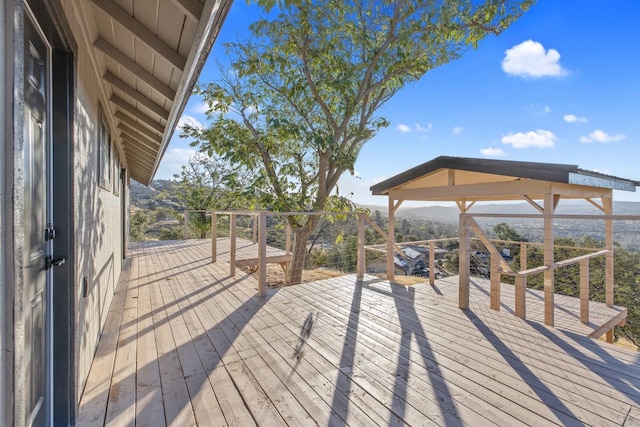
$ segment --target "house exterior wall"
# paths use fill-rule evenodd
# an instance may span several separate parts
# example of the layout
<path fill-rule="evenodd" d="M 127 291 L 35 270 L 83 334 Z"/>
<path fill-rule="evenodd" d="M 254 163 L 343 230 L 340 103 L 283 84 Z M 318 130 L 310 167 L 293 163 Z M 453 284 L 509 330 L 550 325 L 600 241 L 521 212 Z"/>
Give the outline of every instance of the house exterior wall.
<path fill-rule="evenodd" d="M 122 237 L 121 199 L 129 192 L 122 188 L 117 195 L 113 188 L 119 178 L 119 169 L 114 160 L 117 147 L 112 143 L 111 170 L 111 181 L 103 186 L 100 181 L 98 132 L 100 119 L 100 109 L 108 102 L 99 90 L 99 77 L 87 51 L 91 41 L 85 39 L 73 2 L 64 1 L 63 8 L 72 32 L 78 43 L 79 48 L 76 57 L 76 93 L 74 130 L 75 136 L 73 188 L 73 197 L 75 204 L 74 218 L 75 262 L 75 276 L 74 286 L 76 291 L 75 356 L 77 396 L 81 395 L 109 309 L 122 268 Z M 109 129 L 111 136 L 115 135 L 115 129 Z M 119 158 L 125 157 L 120 153 Z"/>
<path fill-rule="evenodd" d="M 114 163 L 115 155 L 111 158 L 111 183 L 100 186 L 98 167 L 98 125 L 101 107 L 109 102 L 99 88 L 99 75 L 87 52 L 92 46 L 80 24 L 81 14 L 73 8 L 78 3 L 70 0 L 53 0 L 74 40 L 75 77 L 72 83 L 75 93 L 73 118 L 72 181 L 70 194 L 54 194 L 54 203 L 61 198 L 72 200 L 73 212 L 69 220 L 73 236 L 73 250 L 71 254 L 62 254 L 73 267 L 70 283 L 54 282 L 53 287 L 66 287 L 73 290 L 73 301 L 68 309 L 73 315 L 73 325 L 67 325 L 73 332 L 73 368 L 75 401 L 70 404 L 76 407 L 84 385 L 123 265 L 123 204 L 128 207 L 128 188 L 120 187 L 119 192 L 114 191 L 114 185 L 119 179 L 121 166 Z M 23 130 L 23 60 L 22 56 L 23 32 L 23 0 L 0 1 L 0 46 L 3 50 L 0 60 L 0 391 L 0 426 L 23 425 L 27 412 L 23 387 L 25 377 L 23 274 L 22 250 L 24 239 Z M 116 135 L 113 126 L 109 123 L 111 136 Z M 115 153 L 118 149 L 114 143 L 110 149 Z M 124 159 L 121 152 L 118 157 Z"/>

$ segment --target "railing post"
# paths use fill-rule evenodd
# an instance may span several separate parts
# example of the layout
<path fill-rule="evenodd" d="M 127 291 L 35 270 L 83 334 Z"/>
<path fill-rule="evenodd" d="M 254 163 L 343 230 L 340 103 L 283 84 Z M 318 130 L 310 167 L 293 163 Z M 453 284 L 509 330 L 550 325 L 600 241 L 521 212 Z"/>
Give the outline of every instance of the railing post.
<path fill-rule="evenodd" d="M 254 214 L 252 217 L 252 229 L 253 227 L 252 233 L 253 231 L 252 239 L 252 243 L 255 244 L 257 243 L 258 233 L 258 227 L 257 218 Z"/>
<path fill-rule="evenodd" d="M 490 308 L 493 310 L 500 311 L 500 287 L 501 275 L 499 270 L 500 262 L 499 258 L 497 258 L 501 255 L 494 253 L 490 255 Z"/>
<path fill-rule="evenodd" d="M 431 241 L 430 243 L 429 241 L 429 282 L 431 286 L 435 286 L 435 242 Z"/>
<path fill-rule="evenodd" d="M 286 216 L 285 218 L 285 250 L 287 255 L 291 255 L 291 226 Z"/>
<path fill-rule="evenodd" d="M 590 280 L 589 263 L 589 259 L 584 259 L 580 261 L 580 321 L 585 324 L 588 324 L 589 320 L 589 284 Z"/>
<path fill-rule="evenodd" d="M 515 315 L 522 319 L 526 319 L 526 288 L 527 278 L 524 276 L 517 276 L 515 279 Z"/>
<path fill-rule="evenodd" d="M 258 294 L 261 298 L 266 296 L 266 270 L 267 266 L 266 261 L 266 216 L 264 212 L 260 212 L 258 219 Z"/>
<path fill-rule="evenodd" d="M 230 248 L 229 252 L 230 260 L 230 276 L 235 276 L 236 272 L 235 273 L 236 267 L 236 250 L 237 246 L 236 241 L 236 214 L 231 212 L 230 217 Z"/>
<path fill-rule="evenodd" d="M 517 276 L 515 279 L 515 315 L 522 319 L 526 319 L 526 300 L 527 276 Z M 526 242 L 520 242 L 520 270 L 526 270 L 528 262 L 527 247 Z"/>
<path fill-rule="evenodd" d="M 210 262 L 215 263 L 217 260 L 217 214 L 216 212 L 212 212 L 211 219 L 212 241 L 212 250 L 211 257 L 212 261 Z"/>
<path fill-rule="evenodd" d="M 365 251 L 364 247 L 365 237 L 365 219 L 363 213 L 357 213 L 358 224 L 357 251 L 357 280 L 361 281 L 364 277 L 365 263 Z"/>
<path fill-rule="evenodd" d="M 189 236 L 188 227 L 188 211 L 184 211 L 184 220 L 183 229 L 184 239 L 187 240 L 188 240 Z"/>
<path fill-rule="evenodd" d="M 394 218 L 394 210 L 395 206 L 393 198 L 389 197 L 388 203 L 389 207 L 388 216 L 388 226 L 387 253 L 387 280 L 392 281 L 394 280 L 395 270 L 395 266 L 394 245 L 395 241 Z"/>
<path fill-rule="evenodd" d="M 469 309 L 469 281 L 470 259 L 470 239 L 466 214 L 461 213 L 459 217 L 459 309 Z"/>

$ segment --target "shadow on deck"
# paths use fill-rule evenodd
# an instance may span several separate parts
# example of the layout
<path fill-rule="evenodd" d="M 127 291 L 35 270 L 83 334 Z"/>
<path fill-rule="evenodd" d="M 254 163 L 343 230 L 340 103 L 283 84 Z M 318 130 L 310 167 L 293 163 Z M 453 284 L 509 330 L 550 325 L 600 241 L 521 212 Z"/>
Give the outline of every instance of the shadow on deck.
<path fill-rule="evenodd" d="M 422 424 L 451 426 L 472 425 L 620 425 L 640 423 L 640 365 L 637 353 L 595 341 L 575 332 L 550 328 L 504 313 L 476 307 L 462 311 L 450 298 L 436 294 L 428 284 L 406 288 L 367 275 L 362 283 L 352 275 L 269 291 L 266 298 L 256 297 L 256 281 L 239 270 L 236 277 L 228 277 L 228 265 L 210 263 L 210 240 L 138 244 L 132 250 L 132 265 L 120 281 L 81 401 L 77 425 L 314 425 L 391 425 Z"/>

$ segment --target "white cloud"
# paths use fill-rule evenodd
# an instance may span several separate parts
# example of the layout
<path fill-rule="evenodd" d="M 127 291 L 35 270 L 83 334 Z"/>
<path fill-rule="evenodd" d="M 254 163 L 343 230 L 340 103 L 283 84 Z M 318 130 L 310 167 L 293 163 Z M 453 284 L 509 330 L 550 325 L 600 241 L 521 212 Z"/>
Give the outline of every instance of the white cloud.
<path fill-rule="evenodd" d="M 554 49 L 545 50 L 544 46 L 540 43 L 532 40 L 528 40 L 505 51 L 505 57 L 502 63 L 502 69 L 508 74 L 524 77 L 538 78 L 548 76 L 561 77 L 567 75 L 568 71 L 563 68 L 559 63 L 560 55 L 558 51 Z"/>
<path fill-rule="evenodd" d="M 203 102 L 196 103 L 198 104 L 192 106 L 189 110 L 194 113 L 199 114 L 207 114 L 205 113 L 209 110 L 209 106 L 207 103 Z"/>
<path fill-rule="evenodd" d="M 182 128 L 185 124 L 188 124 L 194 127 L 199 128 L 205 128 L 204 124 L 194 117 L 189 115 L 183 114 L 180 118 L 177 125 L 178 128 Z"/>
<path fill-rule="evenodd" d="M 569 123 L 577 123 L 575 122 L 585 123 L 587 122 L 587 118 L 583 117 L 579 117 L 573 114 L 567 114 L 563 116 L 563 118 L 564 120 Z"/>
<path fill-rule="evenodd" d="M 398 124 L 397 127 L 397 129 L 401 132 L 405 133 L 410 132 L 411 128 L 408 126 L 404 124 Z"/>
<path fill-rule="evenodd" d="M 544 109 L 544 113 L 548 113 L 547 114 L 551 112 L 551 108 L 549 106 L 545 106 Z"/>
<path fill-rule="evenodd" d="M 587 136 L 583 136 L 578 139 L 582 143 L 598 142 L 605 143 L 615 142 L 623 140 L 627 137 L 623 134 L 610 135 L 603 131 L 598 129 Z"/>
<path fill-rule="evenodd" d="M 416 124 L 416 131 L 419 132 L 427 132 L 431 131 L 432 127 L 432 124 L 430 123 L 426 126 L 428 127 L 423 127 L 419 124 Z"/>
<path fill-rule="evenodd" d="M 174 174 L 179 174 L 184 166 L 188 164 L 190 158 L 196 154 L 197 150 L 186 148 L 168 148 L 158 168 L 155 179 L 172 179 Z"/>
<path fill-rule="evenodd" d="M 463 134 L 462 133 L 464 129 L 461 127 L 454 127 L 452 130 L 453 133 L 457 135 Z"/>
<path fill-rule="evenodd" d="M 481 154 L 485 156 L 500 157 L 505 157 L 506 153 L 500 148 L 485 148 L 480 150 Z"/>
<path fill-rule="evenodd" d="M 553 147 L 556 137 L 551 131 L 543 130 L 539 130 L 535 131 L 530 131 L 526 133 L 521 132 L 513 134 L 509 134 L 502 137 L 501 141 L 505 144 L 510 144 L 515 148 L 525 148 L 529 147 L 548 148 Z"/>

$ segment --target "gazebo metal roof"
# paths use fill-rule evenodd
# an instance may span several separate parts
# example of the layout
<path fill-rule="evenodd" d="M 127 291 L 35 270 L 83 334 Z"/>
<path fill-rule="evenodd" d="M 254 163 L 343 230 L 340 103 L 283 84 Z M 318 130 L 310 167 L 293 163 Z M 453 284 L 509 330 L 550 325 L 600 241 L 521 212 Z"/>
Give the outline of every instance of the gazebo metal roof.
<path fill-rule="evenodd" d="M 635 191 L 640 182 L 582 169 L 575 165 L 471 158 L 440 156 L 370 187 L 373 195 L 388 195 L 397 200 L 420 200 L 449 201 L 463 199 L 470 201 L 491 200 L 503 200 L 542 199 L 544 194 L 555 194 L 565 198 L 587 198 L 610 197 L 612 190 Z"/>

